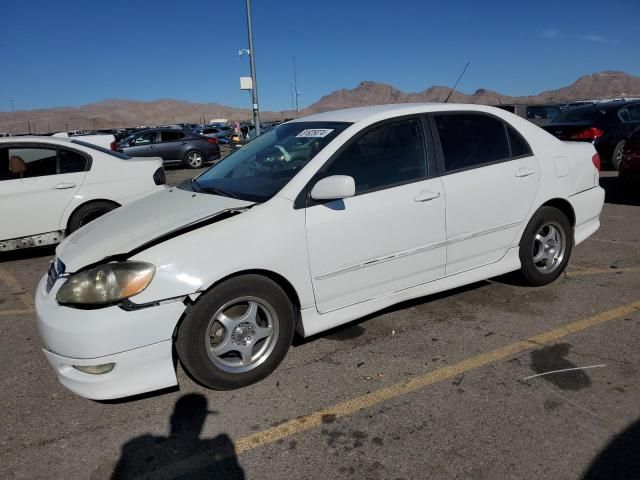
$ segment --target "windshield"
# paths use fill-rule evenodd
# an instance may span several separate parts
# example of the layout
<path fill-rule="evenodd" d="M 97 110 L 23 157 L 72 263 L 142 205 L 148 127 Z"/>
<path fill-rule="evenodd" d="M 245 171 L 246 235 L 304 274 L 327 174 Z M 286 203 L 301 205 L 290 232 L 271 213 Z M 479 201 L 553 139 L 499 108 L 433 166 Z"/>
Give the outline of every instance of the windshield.
<path fill-rule="evenodd" d="M 295 122 L 281 125 L 258 137 L 225 158 L 194 180 L 196 190 L 257 202 L 263 202 L 269 199 L 281 189 L 319 152 L 351 124 L 343 122 Z"/>

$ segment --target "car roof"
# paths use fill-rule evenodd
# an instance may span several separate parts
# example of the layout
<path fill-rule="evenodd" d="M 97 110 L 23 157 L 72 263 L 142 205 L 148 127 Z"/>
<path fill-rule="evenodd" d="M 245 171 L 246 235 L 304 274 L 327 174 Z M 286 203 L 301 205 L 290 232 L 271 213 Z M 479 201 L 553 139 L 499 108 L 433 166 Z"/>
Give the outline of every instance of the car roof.
<path fill-rule="evenodd" d="M 405 103 L 403 104 L 392 104 L 350 108 L 314 114 L 292 120 L 290 122 L 322 121 L 347 122 L 354 123 L 374 118 L 384 119 L 405 115 L 434 112 L 451 111 L 476 111 L 490 113 L 498 113 L 502 114 L 504 110 L 494 107 L 484 105 L 474 104 L 424 103 Z"/>
<path fill-rule="evenodd" d="M 63 145 L 67 145 L 71 143 L 73 139 L 79 137 L 61 137 L 47 136 L 25 135 L 27 136 L 4 137 L 0 137 L 0 143 L 43 143 Z"/>
<path fill-rule="evenodd" d="M 606 111 L 618 109 L 625 106 L 633 104 L 640 104 L 640 101 L 613 101 L 609 102 L 598 102 L 585 105 L 576 106 L 566 110 L 566 112 L 577 111 L 581 112 L 593 110 L 602 110 Z"/>

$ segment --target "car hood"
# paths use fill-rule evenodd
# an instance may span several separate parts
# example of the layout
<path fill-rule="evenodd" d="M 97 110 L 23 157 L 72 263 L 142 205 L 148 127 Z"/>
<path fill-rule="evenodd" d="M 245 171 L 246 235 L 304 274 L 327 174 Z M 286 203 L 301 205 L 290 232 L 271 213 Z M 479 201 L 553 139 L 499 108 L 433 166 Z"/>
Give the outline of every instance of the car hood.
<path fill-rule="evenodd" d="M 243 209 L 252 206 L 251 202 L 215 195 L 198 193 L 173 187 L 145 197 L 125 206 L 115 209 L 78 230 L 64 240 L 56 250 L 56 254 L 65 265 L 69 273 L 112 256 L 126 254 L 183 228 L 193 226 L 211 219 L 226 211 Z"/>

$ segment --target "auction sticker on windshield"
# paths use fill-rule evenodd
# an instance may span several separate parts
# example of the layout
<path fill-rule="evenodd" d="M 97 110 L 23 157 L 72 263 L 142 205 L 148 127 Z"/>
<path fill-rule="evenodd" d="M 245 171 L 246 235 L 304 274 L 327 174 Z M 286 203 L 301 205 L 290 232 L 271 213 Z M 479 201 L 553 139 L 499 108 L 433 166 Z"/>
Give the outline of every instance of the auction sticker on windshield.
<path fill-rule="evenodd" d="M 334 129 L 305 129 L 295 136 L 297 137 L 308 138 L 323 138 L 330 134 Z"/>

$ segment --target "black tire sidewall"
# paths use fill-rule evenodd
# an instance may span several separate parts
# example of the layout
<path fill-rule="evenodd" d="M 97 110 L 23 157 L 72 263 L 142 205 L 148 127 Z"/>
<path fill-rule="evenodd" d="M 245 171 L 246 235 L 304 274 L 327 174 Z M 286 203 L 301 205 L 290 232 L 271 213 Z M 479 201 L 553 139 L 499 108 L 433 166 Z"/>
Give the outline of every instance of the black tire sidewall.
<path fill-rule="evenodd" d="M 294 307 L 284 290 L 275 282 L 260 275 L 242 275 L 223 282 L 204 294 L 185 316 L 178 328 L 175 342 L 177 355 L 185 371 L 197 382 L 206 387 L 221 390 L 240 388 L 254 383 L 266 377 L 276 369 L 285 356 L 293 339 L 296 316 Z M 241 373 L 232 373 L 221 370 L 212 363 L 208 357 L 204 340 L 209 323 L 214 313 L 227 302 L 243 296 L 251 296 L 263 299 L 275 309 L 279 323 L 279 331 L 275 346 L 269 357 L 260 365 L 247 372 Z"/>
<path fill-rule="evenodd" d="M 617 157 L 618 151 L 623 149 L 624 147 L 625 141 L 623 140 L 616 144 L 616 146 L 613 151 L 611 160 L 611 164 L 614 169 L 614 170 L 619 171 L 620 167 L 620 163 L 617 161 Z"/>
<path fill-rule="evenodd" d="M 188 151 L 187 152 L 184 157 L 183 162 L 186 166 L 186 167 L 191 169 L 202 168 L 205 162 L 204 161 L 204 155 L 201 151 L 193 149 Z M 202 160 L 201 164 L 197 167 L 192 166 L 189 162 L 188 159 L 189 155 L 193 154 L 191 153 L 197 153 L 201 156 Z"/>
<path fill-rule="evenodd" d="M 78 208 L 71 216 L 68 223 L 68 234 L 73 233 L 81 227 L 82 221 L 88 214 L 97 212 L 101 210 L 103 215 L 116 208 L 118 205 L 103 201 L 96 201 L 84 205 Z"/>
<path fill-rule="evenodd" d="M 520 244 L 519 253 L 521 264 L 521 273 L 529 284 L 536 286 L 542 286 L 551 283 L 555 280 L 563 273 L 570 258 L 572 252 L 574 241 L 573 229 L 566 215 L 560 210 L 556 208 L 548 206 L 543 206 L 532 217 L 523 234 Z M 535 265 L 533 261 L 533 245 L 535 236 L 542 226 L 548 222 L 554 222 L 559 224 L 564 231 L 564 238 L 567 243 L 565 253 L 561 264 L 553 271 L 549 273 L 540 272 Z"/>

